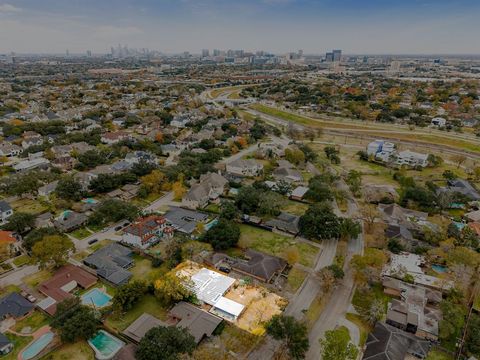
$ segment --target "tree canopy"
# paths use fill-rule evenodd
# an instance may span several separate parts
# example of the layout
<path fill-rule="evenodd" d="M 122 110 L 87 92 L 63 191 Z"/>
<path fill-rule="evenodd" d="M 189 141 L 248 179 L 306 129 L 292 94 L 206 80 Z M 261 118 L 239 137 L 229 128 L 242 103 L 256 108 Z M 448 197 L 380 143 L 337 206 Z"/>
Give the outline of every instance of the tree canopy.
<path fill-rule="evenodd" d="M 182 354 L 191 354 L 196 346 L 195 338 L 184 328 L 180 328 L 173 326 L 166 327 L 162 326 L 152 328 L 148 331 L 139 343 L 136 353 L 136 359 L 141 360 L 176 360 L 180 359 Z"/>
<path fill-rule="evenodd" d="M 268 323 L 266 327 L 267 333 L 273 337 L 273 338 L 282 342 L 282 346 L 281 353 L 288 353 L 292 359 L 303 359 L 309 348 L 308 331 L 306 325 L 298 321 L 293 316 L 274 315 Z"/>

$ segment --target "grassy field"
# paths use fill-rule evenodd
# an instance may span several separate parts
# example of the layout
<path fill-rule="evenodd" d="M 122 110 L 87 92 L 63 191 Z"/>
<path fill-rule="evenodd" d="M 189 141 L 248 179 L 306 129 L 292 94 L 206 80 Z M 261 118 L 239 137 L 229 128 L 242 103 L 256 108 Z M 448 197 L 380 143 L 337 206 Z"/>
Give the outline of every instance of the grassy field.
<path fill-rule="evenodd" d="M 292 246 L 296 247 L 300 254 L 300 258 L 299 263 L 305 266 L 311 267 L 313 264 L 318 252 L 317 248 L 309 244 L 297 242 L 295 239 L 248 225 L 240 225 L 241 231 L 241 235 L 239 243 L 246 248 L 248 247 L 256 250 L 284 258 L 286 249 Z"/>
<path fill-rule="evenodd" d="M 113 315 L 109 316 L 106 321 L 106 324 L 110 327 L 114 328 L 118 331 L 122 331 L 126 328 L 135 320 L 141 315 L 146 312 L 162 320 L 166 320 L 167 314 L 167 309 L 164 308 L 153 295 L 145 295 L 134 307 L 133 309 L 124 314 L 119 316 Z"/>
<path fill-rule="evenodd" d="M 259 104 L 254 104 L 250 106 L 255 110 L 265 114 L 279 118 L 283 120 L 294 122 L 303 125 L 312 127 L 334 129 L 340 130 L 359 131 L 363 134 L 381 138 L 383 137 L 409 141 L 413 140 L 417 142 L 437 145 L 441 144 L 445 146 L 467 150 L 471 151 L 480 152 L 480 146 L 477 141 L 458 138 L 448 133 L 428 133 L 422 132 L 422 129 L 412 130 L 404 129 L 385 124 L 364 124 L 346 120 L 330 121 L 312 118 L 296 114 Z"/>
<path fill-rule="evenodd" d="M 40 214 L 46 211 L 47 207 L 43 206 L 39 201 L 28 199 L 20 199 L 11 203 L 11 207 L 16 211 L 18 212 L 22 212 L 32 214 Z"/>
<path fill-rule="evenodd" d="M 372 329 L 358 314 L 348 313 L 346 315 L 346 319 L 355 324 L 359 328 L 360 332 L 360 344 L 358 345 L 362 346 L 366 343 L 367 337 L 369 333 Z"/>
<path fill-rule="evenodd" d="M 317 296 L 311 304 L 307 311 L 305 312 L 305 316 L 308 328 L 312 327 L 317 320 L 320 316 L 323 310 L 329 299 L 330 295 L 329 293 L 327 296 Z"/>
<path fill-rule="evenodd" d="M 27 336 L 25 337 L 17 336 L 7 332 L 5 334 L 12 344 L 13 344 L 14 348 L 12 352 L 6 355 L 1 357 L 1 359 L 8 360 L 17 360 L 19 354 L 22 349 L 32 341 L 33 337 Z"/>
<path fill-rule="evenodd" d="M 13 260 L 13 264 L 18 267 L 20 267 L 27 264 L 31 262 L 32 259 L 29 256 L 25 254 L 17 257 Z"/>
<path fill-rule="evenodd" d="M 20 333 L 23 328 L 27 327 L 31 328 L 31 332 L 33 332 L 43 326 L 47 324 L 48 324 L 48 319 L 44 314 L 39 311 L 35 310 L 32 314 L 25 318 L 19 321 L 17 321 L 14 327 L 14 331 L 18 332 Z"/>
<path fill-rule="evenodd" d="M 41 283 L 49 279 L 52 275 L 52 271 L 48 270 L 40 270 L 38 272 L 28 276 L 22 278 L 22 282 L 33 288 L 35 288 Z"/>
<path fill-rule="evenodd" d="M 92 349 L 86 341 L 81 341 L 71 344 L 65 344 L 46 355 L 42 360 L 94 360 L 95 358 L 94 353 Z"/>
<path fill-rule="evenodd" d="M 153 269 L 150 259 L 144 258 L 138 255 L 133 255 L 134 262 L 134 266 L 128 270 L 133 274 L 132 279 L 137 280 L 143 280 L 154 281 L 160 277 L 168 271 L 168 267 L 162 265 L 162 266 Z"/>
<path fill-rule="evenodd" d="M 432 349 L 429 353 L 426 359 L 427 360 L 454 360 L 454 356 L 451 355 L 438 349 Z"/>
<path fill-rule="evenodd" d="M 288 282 L 289 287 L 292 292 L 296 292 L 298 289 L 302 284 L 307 275 L 308 274 L 304 271 L 300 269 L 293 267 L 290 271 L 288 275 L 287 284 Z"/>
<path fill-rule="evenodd" d="M 92 233 L 92 232 L 85 228 L 80 228 L 70 233 L 70 235 L 80 240 L 81 240 L 91 235 Z"/>
<path fill-rule="evenodd" d="M 0 296 L 6 295 L 12 292 L 19 292 L 22 290 L 16 285 L 7 285 L 9 286 L 2 287 L 0 290 Z"/>
<path fill-rule="evenodd" d="M 292 214 L 301 216 L 305 213 L 309 206 L 308 204 L 302 203 L 296 201 L 288 200 L 285 205 L 281 210 Z"/>

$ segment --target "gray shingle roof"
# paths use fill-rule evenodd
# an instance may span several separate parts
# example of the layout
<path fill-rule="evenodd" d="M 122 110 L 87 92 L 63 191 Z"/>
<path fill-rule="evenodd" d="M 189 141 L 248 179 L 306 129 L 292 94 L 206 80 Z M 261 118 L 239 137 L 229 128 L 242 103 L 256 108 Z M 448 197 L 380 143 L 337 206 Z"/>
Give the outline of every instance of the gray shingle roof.
<path fill-rule="evenodd" d="M 23 316 L 33 309 L 34 305 L 22 296 L 15 292 L 13 292 L 0 299 L 0 318 L 2 318 L 9 315 L 16 318 Z"/>

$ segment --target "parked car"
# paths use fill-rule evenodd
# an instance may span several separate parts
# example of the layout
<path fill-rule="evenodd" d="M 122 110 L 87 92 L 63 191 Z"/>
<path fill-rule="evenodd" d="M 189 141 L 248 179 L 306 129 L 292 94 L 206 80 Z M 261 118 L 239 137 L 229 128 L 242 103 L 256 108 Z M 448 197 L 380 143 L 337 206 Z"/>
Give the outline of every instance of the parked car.
<path fill-rule="evenodd" d="M 223 266 L 221 266 L 217 269 L 223 272 L 228 274 L 229 272 L 230 274 L 231 270 L 229 267 Z"/>
<path fill-rule="evenodd" d="M 90 245 L 95 243 L 98 242 L 98 239 L 94 238 L 94 239 L 89 240 L 88 243 Z"/>
<path fill-rule="evenodd" d="M 32 303 L 35 303 L 37 301 L 36 297 L 32 296 L 34 295 L 29 294 L 25 291 L 22 291 L 21 294 L 22 296 Z"/>

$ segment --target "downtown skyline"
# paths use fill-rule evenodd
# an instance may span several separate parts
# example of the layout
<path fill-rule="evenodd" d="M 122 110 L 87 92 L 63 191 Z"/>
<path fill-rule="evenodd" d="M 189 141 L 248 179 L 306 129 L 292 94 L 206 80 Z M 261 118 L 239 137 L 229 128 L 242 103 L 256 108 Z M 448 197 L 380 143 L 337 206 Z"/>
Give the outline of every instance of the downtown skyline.
<path fill-rule="evenodd" d="M 476 36 L 480 31 L 480 24 L 476 20 L 480 11 L 480 3 L 469 0 L 447 1 L 425 1 L 409 0 L 393 5 L 378 0 L 358 1 L 347 0 L 337 1 L 277 0 L 242 1 L 210 0 L 153 1 L 145 0 L 92 1 L 88 0 L 80 2 L 49 0 L 38 2 L 30 0 L 11 0 L 6 2 L 0 2 L 0 52 L 35 53 L 64 53 L 67 48 L 72 53 L 83 53 L 89 49 L 94 53 L 108 53 L 111 46 L 121 43 L 133 48 L 147 48 L 167 53 L 178 53 L 184 51 L 197 53 L 203 48 L 264 50 L 276 53 L 283 53 L 302 48 L 306 54 L 320 54 L 330 48 L 341 48 L 352 54 L 480 54 L 480 45 Z"/>

